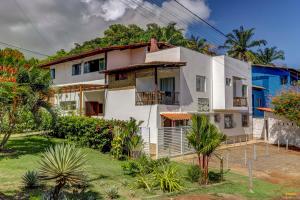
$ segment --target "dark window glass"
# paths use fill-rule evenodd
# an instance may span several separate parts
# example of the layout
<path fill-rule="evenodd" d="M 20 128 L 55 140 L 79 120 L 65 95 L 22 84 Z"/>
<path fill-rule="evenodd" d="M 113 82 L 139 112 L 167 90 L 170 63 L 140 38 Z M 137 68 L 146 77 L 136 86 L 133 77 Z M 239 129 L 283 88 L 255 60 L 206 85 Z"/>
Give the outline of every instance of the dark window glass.
<path fill-rule="evenodd" d="M 288 77 L 286 76 L 280 76 L 280 81 L 281 85 L 286 85 L 288 81 Z"/>
<path fill-rule="evenodd" d="M 124 80 L 128 79 L 128 77 L 127 73 L 118 73 L 120 74 L 115 74 L 115 80 Z"/>
<path fill-rule="evenodd" d="M 103 59 L 102 57 L 99 61 L 99 70 L 101 71 L 106 70 L 106 65 L 104 57 Z"/>
<path fill-rule="evenodd" d="M 221 119 L 221 118 L 220 114 L 216 114 L 215 113 L 214 118 L 215 123 L 219 123 Z"/>
<path fill-rule="evenodd" d="M 84 63 L 84 73 L 87 73 L 96 72 L 100 70 L 100 60 L 98 59 L 94 60 L 92 60 Z"/>
<path fill-rule="evenodd" d="M 224 128 L 227 129 L 233 128 L 233 115 L 231 114 L 225 114 L 224 117 Z"/>
<path fill-rule="evenodd" d="M 54 79 L 55 79 L 55 69 L 51 69 L 50 72 L 51 78 Z"/>
<path fill-rule="evenodd" d="M 249 115 L 247 114 L 242 114 L 242 127 L 248 127 L 249 125 Z"/>
<path fill-rule="evenodd" d="M 206 77 L 204 76 L 198 76 L 197 74 L 196 79 L 196 91 L 199 92 L 205 92 L 206 88 Z"/>
<path fill-rule="evenodd" d="M 72 73 L 73 77 L 75 75 L 80 75 L 81 73 L 81 64 L 74 64 L 72 67 Z"/>

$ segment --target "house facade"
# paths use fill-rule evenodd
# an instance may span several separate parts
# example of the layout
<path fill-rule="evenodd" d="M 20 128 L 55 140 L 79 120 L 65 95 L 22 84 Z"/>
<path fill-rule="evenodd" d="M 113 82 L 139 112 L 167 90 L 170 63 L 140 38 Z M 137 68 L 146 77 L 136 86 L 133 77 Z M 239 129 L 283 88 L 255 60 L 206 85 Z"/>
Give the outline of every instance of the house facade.
<path fill-rule="evenodd" d="M 188 126 L 192 113 L 204 113 L 218 126 L 221 131 L 230 136 L 252 134 L 252 90 L 251 65 L 247 63 L 225 56 L 211 57 L 183 47 L 174 47 L 169 45 L 158 43 L 153 40 L 151 43 L 120 46 L 105 48 L 47 63 L 42 67 L 49 67 L 53 77 L 54 86 L 58 91 L 54 98 L 54 104 L 60 107 L 67 114 L 73 112 L 90 116 L 102 117 L 106 119 L 114 119 L 127 120 L 131 117 L 143 121 L 142 126 L 150 129 L 151 136 L 150 141 L 154 145 L 157 141 L 158 128 Z"/>
<path fill-rule="evenodd" d="M 278 67 L 263 65 L 252 65 L 252 76 L 253 98 L 252 96 L 253 102 L 253 116 L 261 119 L 264 115 L 263 111 L 256 108 L 263 107 L 271 107 L 271 98 L 279 94 L 283 91 L 295 86 L 300 79 L 300 71 L 292 68 Z"/>

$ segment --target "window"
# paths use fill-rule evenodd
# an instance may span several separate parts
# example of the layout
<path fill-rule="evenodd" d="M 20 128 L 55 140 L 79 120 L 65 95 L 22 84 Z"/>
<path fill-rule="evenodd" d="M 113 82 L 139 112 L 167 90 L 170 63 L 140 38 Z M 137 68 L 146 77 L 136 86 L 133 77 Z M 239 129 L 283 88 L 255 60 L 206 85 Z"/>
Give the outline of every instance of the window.
<path fill-rule="evenodd" d="M 72 73 L 73 77 L 75 75 L 80 75 L 81 73 L 81 63 L 77 64 L 72 65 Z"/>
<path fill-rule="evenodd" d="M 99 61 L 99 70 L 101 71 L 106 70 L 106 63 L 104 58 L 101 58 Z"/>
<path fill-rule="evenodd" d="M 50 75 L 52 79 L 55 79 L 55 69 L 54 68 L 50 70 Z"/>
<path fill-rule="evenodd" d="M 284 75 L 285 76 L 280 76 L 280 81 L 281 85 L 286 85 L 288 81 L 288 76 Z"/>
<path fill-rule="evenodd" d="M 115 74 L 115 80 L 124 80 L 128 79 L 128 74 L 126 73 L 117 73 L 119 74 Z"/>
<path fill-rule="evenodd" d="M 216 123 L 220 123 L 221 118 L 220 114 L 215 114 L 214 117 L 214 122 Z"/>
<path fill-rule="evenodd" d="M 233 115 L 231 114 L 225 114 L 224 117 L 224 128 L 227 129 L 233 128 Z"/>
<path fill-rule="evenodd" d="M 247 97 L 247 85 L 242 85 L 242 97 Z"/>
<path fill-rule="evenodd" d="M 96 72 L 100 70 L 100 60 L 98 59 L 94 60 L 92 60 L 84 63 L 84 73 L 87 73 Z"/>
<path fill-rule="evenodd" d="M 62 110 L 76 110 L 76 101 L 61 101 L 60 104 L 60 106 Z"/>
<path fill-rule="evenodd" d="M 226 78 L 226 86 L 231 86 L 231 78 Z"/>
<path fill-rule="evenodd" d="M 201 76 L 197 75 L 196 78 L 196 91 L 199 92 L 205 92 L 206 90 L 206 78 L 205 76 Z"/>
<path fill-rule="evenodd" d="M 174 77 L 170 77 L 168 78 L 164 78 L 160 79 L 160 90 L 166 92 L 174 92 L 175 90 L 175 79 Z"/>
<path fill-rule="evenodd" d="M 242 114 L 242 127 L 248 127 L 249 125 L 249 115 L 247 114 Z"/>

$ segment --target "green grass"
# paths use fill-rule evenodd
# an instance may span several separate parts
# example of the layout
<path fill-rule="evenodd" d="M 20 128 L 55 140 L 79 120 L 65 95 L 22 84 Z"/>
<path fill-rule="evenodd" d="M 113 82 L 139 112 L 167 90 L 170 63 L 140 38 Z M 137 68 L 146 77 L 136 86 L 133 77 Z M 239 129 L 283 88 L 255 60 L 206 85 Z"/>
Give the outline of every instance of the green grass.
<path fill-rule="evenodd" d="M 170 194 L 164 194 L 160 191 L 156 191 L 149 193 L 141 189 L 136 189 L 132 186 L 136 179 L 123 174 L 121 166 L 123 162 L 115 160 L 108 154 L 102 154 L 98 151 L 91 149 L 83 149 L 87 154 L 88 161 L 85 168 L 89 179 L 90 187 L 89 186 L 90 193 L 96 194 L 99 200 L 105 198 L 105 191 L 110 187 L 114 185 L 119 187 L 120 199 L 132 199 L 133 197 L 136 199 L 148 198 L 157 199 L 173 195 L 196 194 L 201 193 L 217 195 L 221 193 L 232 194 L 236 194 L 251 199 L 271 199 L 279 196 L 288 191 L 288 189 L 281 186 L 273 184 L 260 180 L 254 179 L 254 193 L 248 192 L 248 181 L 247 177 L 228 172 L 225 176 L 226 181 L 215 186 L 201 187 L 196 183 L 191 183 L 182 178 L 186 191 L 180 194 L 176 193 Z M 27 170 L 38 170 L 38 160 L 40 159 L 40 155 L 44 150 L 48 146 L 63 142 L 63 140 L 44 137 L 45 136 L 22 136 L 11 138 L 7 146 L 9 148 L 15 150 L 15 152 L 8 154 L 0 154 L 0 191 L 8 195 L 13 195 L 22 191 L 22 185 L 21 178 Z M 187 165 L 175 163 L 182 175 L 185 176 Z M 32 191 L 32 196 L 37 196 L 33 199 L 39 199 L 40 191 Z"/>

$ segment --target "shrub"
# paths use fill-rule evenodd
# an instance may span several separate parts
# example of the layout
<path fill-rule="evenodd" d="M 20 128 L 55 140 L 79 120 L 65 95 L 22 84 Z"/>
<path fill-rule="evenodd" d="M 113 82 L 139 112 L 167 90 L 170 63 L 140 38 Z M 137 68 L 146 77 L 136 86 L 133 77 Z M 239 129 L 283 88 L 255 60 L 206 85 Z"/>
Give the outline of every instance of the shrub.
<path fill-rule="evenodd" d="M 113 186 L 109 188 L 105 191 L 105 192 L 108 199 L 117 199 L 119 197 L 118 188 L 119 187 Z"/>
<path fill-rule="evenodd" d="M 162 191 L 167 192 L 179 191 L 183 189 L 183 187 L 180 182 L 180 178 L 178 174 L 178 171 L 174 166 L 170 165 L 166 165 L 155 169 L 154 173 L 155 183 L 156 181 L 159 187 Z"/>
<path fill-rule="evenodd" d="M 200 166 L 195 165 L 191 165 L 187 170 L 187 179 L 192 182 L 198 182 L 201 177 L 202 173 L 202 172 L 199 167 Z"/>
<path fill-rule="evenodd" d="M 123 164 L 122 163 L 122 168 L 124 172 L 125 176 L 126 175 L 136 176 L 136 174 L 140 173 L 140 167 L 138 163 L 135 161 L 131 160 L 127 162 Z"/>
<path fill-rule="evenodd" d="M 38 187 L 39 185 L 39 180 L 38 173 L 35 171 L 27 171 L 22 178 L 23 183 L 26 189 L 27 188 L 32 189 Z"/>
<path fill-rule="evenodd" d="M 141 188 L 146 189 L 150 192 L 154 186 L 155 185 L 155 181 L 153 180 L 153 176 L 151 175 L 138 175 L 137 177 L 136 184 L 137 188 Z"/>
<path fill-rule="evenodd" d="M 42 180 L 51 180 L 55 181 L 55 186 L 53 192 L 53 199 L 57 199 L 61 191 L 66 184 L 72 186 L 77 185 L 83 182 L 85 177 L 82 168 L 86 161 L 85 156 L 80 150 L 71 145 L 64 144 L 60 144 L 49 148 L 42 154 L 42 158 L 40 162 L 40 173 Z"/>
<path fill-rule="evenodd" d="M 222 177 L 221 173 L 213 172 L 214 171 L 209 171 L 208 176 L 209 181 L 213 183 L 216 183 L 221 181 L 221 177 Z"/>
<path fill-rule="evenodd" d="M 54 127 L 53 128 L 52 136 L 60 138 L 66 138 L 70 141 L 82 146 L 96 149 L 100 149 L 103 152 L 109 152 L 111 149 L 111 143 L 113 139 L 113 135 L 112 131 L 114 126 L 125 126 L 126 122 L 124 121 L 112 120 L 108 120 L 93 118 L 77 116 L 64 116 L 58 118 Z"/>

